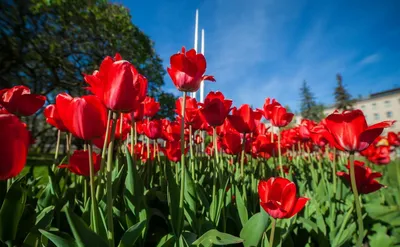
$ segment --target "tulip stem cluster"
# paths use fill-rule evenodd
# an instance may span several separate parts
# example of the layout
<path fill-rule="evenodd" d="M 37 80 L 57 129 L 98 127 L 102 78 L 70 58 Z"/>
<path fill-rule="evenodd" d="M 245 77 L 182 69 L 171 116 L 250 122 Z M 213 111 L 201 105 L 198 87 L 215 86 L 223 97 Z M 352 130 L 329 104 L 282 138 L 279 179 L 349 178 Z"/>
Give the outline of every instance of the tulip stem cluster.
<path fill-rule="evenodd" d="M 89 141 L 87 144 L 88 148 L 89 162 L 90 182 L 91 202 L 91 206 L 92 211 L 91 214 L 92 223 L 91 225 L 93 230 L 97 233 L 98 233 L 99 225 L 98 216 L 96 212 L 97 206 L 96 194 L 95 191 L 96 191 L 94 177 L 95 177 L 94 170 L 94 166 L 92 156 L 93 152 L 92 143 Z"/>
<path fill-rule="evenodd" d="M 184 201 L 185 181 L 185 151 L 184 153 L 185 147 L 184 129 L 185 121 L 185 117 L 186 97 L 186 92 L 183 92 L 183 102 L 181 114 L 182 114 L 181 123 L 181 133 L 180 131 L 181 139 L 181 170 L 180 193 L 179 210 L 179 214 L 178 221 L 181 226 L 183 226 L 184 217 Z M 181 230 L 180 228 L 177 233 L 180 234 Z M 175 175 L 178 176 L 178 174 Z"/>
<path fill-rule="evenodd" d="M 364 233 L 363 220 L 362 216 L 360 200 L 357 188 L 355 173 L 354 162 L 354 153 L 350 153 L 349 159 L 350 161 L 350 171 L 351 187 L 354 195 L 354 199 L 357 216 L 358 225 L 359 229 L 359 234 L 356 247 L 361 247 L 363 244 L 363 237 Z"/>
<path fill-rule="evenodd" d="M 57 162 L 59 151 L 61 136 L 61 132 L 59 129 L 57 132 L 57 137 L 56 148 L 54 157 L 53 170 L 54 172 L 55 168 Z"/>
<path fill-rule="evenodd" d="M 282 160 L 281 143 L 281 141 L 280 128 L 276 128 L 278 129 L 278 152 L 279 168 L 281 177 L 284 177 L 283 167 Z"/>
<path fill-rule="evenodd" d="M 117 112 L 113 112 L 113 116 L 112 118 L 113 120 L 111 130 L 110 142 L 108 148 L 107 166 L 106 169 L 106 179 L 107 185 L 106 183 L 107 193 L 107 226 L 108 224 L 107 238 L 111 247 L 115 246 L 114 245 L 114 237 L 113 214 L 113 206 L 112 183 L 112 177 L 113 159 L 114 145 L 115 137 L 115 133 L 118 116 Z"/>

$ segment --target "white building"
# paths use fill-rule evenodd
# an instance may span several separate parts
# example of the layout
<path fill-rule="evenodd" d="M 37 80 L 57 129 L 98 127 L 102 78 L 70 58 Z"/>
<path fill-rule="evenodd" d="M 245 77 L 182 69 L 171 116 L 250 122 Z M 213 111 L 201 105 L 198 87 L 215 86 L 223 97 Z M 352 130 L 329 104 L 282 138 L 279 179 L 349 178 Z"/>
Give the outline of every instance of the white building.
<path fill-rule="evenodd" d="M 400 132 L 400 88 L 396 88 L 389 90 L 375 93 L 371 94 L 367 97 L 358 99 L 357 98 L 352 108 L 362 110 L 364 114 L 369 125 L 386 120 L 396 120 L 396 123 L 390 128 L 385 131 L 389 131 Z M 334 106 L 330 106 L 325 108 L 324 113 L 326 115 L 333 113 L 336 108 Z M 300 123 L 301 119 L 301 116 L 296 116 L 296 123 Z"/>

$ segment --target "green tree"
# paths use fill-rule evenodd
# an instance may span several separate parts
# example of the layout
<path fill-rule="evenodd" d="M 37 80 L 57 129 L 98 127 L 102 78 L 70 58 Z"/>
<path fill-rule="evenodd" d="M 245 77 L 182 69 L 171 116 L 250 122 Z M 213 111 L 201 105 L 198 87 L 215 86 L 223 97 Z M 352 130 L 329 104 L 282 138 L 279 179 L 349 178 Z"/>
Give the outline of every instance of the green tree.
<path fill-rule="evenodd" d="M 304 80 L 301 89 L 300 87 L 301 104 L 300 109 L 302 118 L 311 119 L 309 120 L 319 121 L 324 117 L 323 114 L 323 108 L 322 104 L 318 104 L 316 101 L 314 96 L 309 86 L 305 80 Z"/>
<path fill-rule="evenodd" d="M 351 110 L 354 102 L 354 100 L 352 100 L 351 95 L 348 93 L 343 84 L 342 77 L 340 74 L 337 74 L 336 77 L 337 82 L 337 86 L 335 89 L 334 96 L 335 94 L 335 105 L 337 109 L 342 110 Z"/>
<path fill-rule="evenodd" d="M 75 96 L 85 94 L 85 88 L 86 84 L 83 79 L 83 73 L 91 73 L 98 68 L 105 56 L 113 56 L 118 51 L 123 58 L 130 61 L 149 81 L 149 94 L 162 101 L 160 115 L 164 117 L 173 117 L 172 107 L 174 106 L 175 98 L 171 93 L 162 92 L 163 80 L 165 73 L 161 59 L 155 51 L 153 41 L 136 26 L 131 21 L 131 16 L 127 8 L 119 4 L 102 0 L 18 0 L 14 1 L 0 1 L 0 56 L 0 89 L 20 84 L 30 87 L 33 92 L 47 95 L 49 103 L 54 102 L 55 95 L 60 92 L 67 92 Z M 40 112 L 27 120 L 35 137 L 41 136 L 48 126 L 44 124 Z"/>

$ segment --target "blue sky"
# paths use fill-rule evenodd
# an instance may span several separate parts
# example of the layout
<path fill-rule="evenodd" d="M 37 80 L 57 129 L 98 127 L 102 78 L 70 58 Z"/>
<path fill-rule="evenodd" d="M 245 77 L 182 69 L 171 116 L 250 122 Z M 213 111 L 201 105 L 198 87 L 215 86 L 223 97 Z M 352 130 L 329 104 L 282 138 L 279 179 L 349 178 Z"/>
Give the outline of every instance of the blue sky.
<path fill-rule="evenodd" d="M 363 95 L 396 87 L 400 87 L 400 18 L 397 13 L 400 8 L 400 1 L 344 1 L 308 1 L 230 0 L 161 0 L 129 1 L 120 2 L 130 9 L 133 23 L 139 26 L 155 43 L 156 50 L 164 61 L 165 68 L 169 65 L 169 57 L 180 49 L 181 45 L 192 49 L 194 40 L 194 23 L 195 9 L 199 7 L 199 30 L 205 28 L 205 54 L 207 61 L 207 74 L 214 75 L 217 83 L 206 83 L 206 93 L 210 90 L 220 90 L 237 105 L 247 103 L 261 108 L 266 97 L 273 97 L 284 105 L 288 105 L 294 110 L 298 110 L 300 101 L 299 90 L 303 80 L 307 80 L 318 102 L 330 104 L 334 102 L 333 90 L 336 84 L 335 76 L 338 72 L 342 74 L 345 86 L 353 96 Z M 165 80 L 165 90 L 178 94 L 167 74 Z"/>

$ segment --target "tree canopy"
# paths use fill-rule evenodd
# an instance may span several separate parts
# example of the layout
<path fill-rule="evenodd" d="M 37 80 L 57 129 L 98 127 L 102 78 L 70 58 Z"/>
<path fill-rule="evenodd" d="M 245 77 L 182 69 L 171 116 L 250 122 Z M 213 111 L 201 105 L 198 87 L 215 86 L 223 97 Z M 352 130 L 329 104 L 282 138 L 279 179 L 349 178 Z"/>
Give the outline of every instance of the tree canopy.
<path fill-rule="evenodd" d="M 131 21 L 131 17 L 127 8 L 121 5 L 98 0 L 89 1 L 83 0 L 56 0 L 52 1 L 44 0 L 20 0 L 16 1 L 1 1 L 0 8 L 5 11 L 0 12 L 0 79 L 1 87 L 10 87 L 17 84 L 27 85 L 36 93 L 47 94 L 47 95 L 61 91 L 67 91 L 72 95 L 80 93 L 85 85 L 82 75 L 84 73 L 92 73 L 106 56 L 113 56 L 117 52 L 121 54 L 123 58 L 132 62 L 141 74 L 145 75 L 149 81 L 149 94 L 157 98 L 161 95 L 165 98 L 174 98 L 172 94 L 164 93 L 161 88 L 165 71 L 162 65 L 162 61 L 155 51 L 153 41 L 136 26 Z"/>
<path fill-rule="evenodd" d="M 305 80 L 303 82 L 301 89 L 300 87 L 301 104 L 300 108 L 301 114 L 302 117 L 308 119 L 316 121 L 319 121 L 324 117 L 323 112 L 323 105 L 316 102 L 314 95 L 311 91 L 310 87 Z"/>
<path fill-rule="evenodd" d="M 351 95 L 349 94 L 343 84 L 342 77 L 340 74 L 337 74 L 336 77 L 337 82 L 337 86 L 335 89 L 334 96 L 335 94 L 335 105 L 337 109 L 342 110 L 351 110 L 354 102 L 352 99 Z"/>
<path fill-rule="evenodd" d="M 173 109 L 175 102 L 174 95 L 162 91 L 165 72 L 161 59 L 155 51 L 153 41 L 135 25 L 131 21 L 131 16 L 128 9 L 122 5 L 102 0 L 20 0 L 12 1 L 2 0 L 0 4 L 0 64 L 0 88 L 8 88 L 17 85 L 25 85 L 31 88 L 32 92 L 47 95 L 48 103 L 53 103 L 55 95 L 60 92 L 67 92 L 74 96 L 84 94 L 86 84 L 83 79 L 83 73 L 90 74 L 98 68 L 103 59 L 107 56 L 114 56 L 117 52 L 121 54 L 123 58 L 131 62 L 149 81 L 149 95 L 160 101 L 161 108 L 158 117 L 174 117 Z M 40 112 L 38 114 L 28 119 L 29 125 L 33 134 L 36 138 L 46 131 Z"/>

